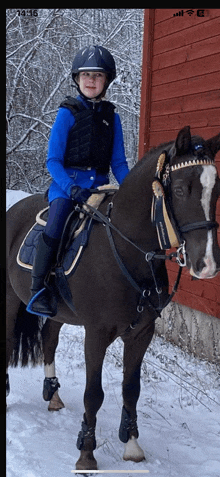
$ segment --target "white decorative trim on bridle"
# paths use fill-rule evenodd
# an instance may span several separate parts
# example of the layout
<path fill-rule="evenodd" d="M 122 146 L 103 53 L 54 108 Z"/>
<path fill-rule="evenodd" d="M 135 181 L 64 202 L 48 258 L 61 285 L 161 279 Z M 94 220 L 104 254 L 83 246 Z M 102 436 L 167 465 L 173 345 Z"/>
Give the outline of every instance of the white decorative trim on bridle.
<path fill-rule="evenodd" d="M 171 171 L 179 170 L 180 169 L 191 166 L 206 165 L 215 165 L 215 164 L 214 160 L 204 160 L 206 159 L 201 160 L 197 159 L 196 161 L 195 159 L 192 161 L 187 161 L 184 163 L 175 164 L 170 167 Z"/>

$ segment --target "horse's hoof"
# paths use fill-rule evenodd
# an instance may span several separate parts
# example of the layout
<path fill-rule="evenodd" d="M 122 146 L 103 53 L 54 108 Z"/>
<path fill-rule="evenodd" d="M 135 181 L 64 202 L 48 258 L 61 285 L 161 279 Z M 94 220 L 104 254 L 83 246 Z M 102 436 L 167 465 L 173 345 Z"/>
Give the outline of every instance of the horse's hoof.
<path fill-rule="evenodd" d="M 143 451 L 140 447 L 138 443 L 136 438 L 132 437 L 131 438 L 126 444 L 125 447 L 125 451 L 123 457 L 124 460 L 126 461 L 130 460 L 134 462 L 140 462 L 146 459 Z"/>
<path fill-rule="evenodd" d="M 48 411 L 58 411 L 66 406 L 64 404 L 63 402 L 60 398 L 58 392 L 56 390 L 51 399 L 48 407 Z"/>
<path fill-rule="evenodd" d="M 76 463 L 76 470 L 88 470 L 86 471 L 93 470 L 98 470 L 97 463 L 96 459 L 94 457 L 92 452 L 90 451 L 83 451 L 82 449 L 80 457 Z"/>

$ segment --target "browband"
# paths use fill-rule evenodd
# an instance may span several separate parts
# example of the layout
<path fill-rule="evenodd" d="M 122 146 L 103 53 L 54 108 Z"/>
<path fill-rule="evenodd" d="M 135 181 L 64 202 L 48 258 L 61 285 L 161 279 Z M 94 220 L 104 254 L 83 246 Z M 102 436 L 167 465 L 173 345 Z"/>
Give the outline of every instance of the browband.
<path fill-rule="evenodd" d="M 215 164 L 214 160 L 204 160 L 206 159 L 201 160 L 197 159 L 197 160 L 194 159 L 193 161 L 189 161 L 184 163 L 175 164 L 170 167 L 171 171 L 173 171 L 181 169 L 186 167 L 202 165 L 215 165 Z"/>

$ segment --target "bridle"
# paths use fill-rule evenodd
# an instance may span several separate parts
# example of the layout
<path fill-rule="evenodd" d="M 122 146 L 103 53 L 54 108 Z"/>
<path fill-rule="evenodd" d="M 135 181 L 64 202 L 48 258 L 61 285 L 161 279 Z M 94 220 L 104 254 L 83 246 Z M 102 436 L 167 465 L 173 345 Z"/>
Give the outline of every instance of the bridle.
<path fill-rule="evenodd" d="M 147 252 L 141 248 L 127 237 L 116 227 L 112 224 L 110 215 L 114 204 L 112 200 L 108 203 L 106 215 L 102 214 L 101 212 L 90 205 L 86 204 L 88 215 L 105 226 L 110 245 L 115 258 L 123 274 L 132 286 L 140 295 L 137 310 L 139 314 L 143 312 L 145 304 L 155 311 L 155 317 L 152 321 L 156 319 L 172 299 L 178 288 L 182 270 L 186 265 L 186 256 L 185 241 L 182 235 L 191 231 L 201 229 L 205 229 L 210 230 L 219 226 L 217 222 L 208 220 L 190 223 L 179 227 L 175 220 L 170 199 L 170 188 L 171 180 L 170 175 L 177 170 L 187 167 L 202 165 L 214 165 L 214 161 L 210 160 L 195 160 L 170 166 L 170 158 L 166 150 L 160 154 L 157 164 L 155 178 L 152 184 L 153 192 L 151 221 L 156 227 L 161 250 L 165 251 L 173 247 L 177 248 L 176 252 L 168 254 L 153 251 Z M 112 234 L 112 231 L 116 232 L 120 237 L 144 255 L 152 273 L 153 282 L 158 298 L 158 306 L 157 308 L 150 302 L 151 289 L 145 287 L 141 287 L 134 279 L 128 271 L 117 251 Z M 158 280 L 154 265 L 154 260 L 172 260 L 174 259 L 179 266 L 178 276 L 172 290 L 165 303 L 161 303 L 160 297 L 162 290 L 158 284 Z M 125 332 L 135 328 L 140 320 L 140 316 L 132 322 Z M 115 193 L 116 191 L 107 189 L 105 193 Z M 100 192 L 105 192 L 105 189 Z"/>
<path fill-rule="evenodd" d="M 170 165 L 170 158 L 166 150 L 159 155 L 156 171 L 155 178 L 152 184 L 153 194 L 151 216 L 151 220 L 157 229 L 158 241 L 162 250 L 167 250 L 173 247 L 178 247 L 176 260 L 180 266 L 186 266 L 186 262 L 185 241 L 182 234 L 183 234 L 200 229 L 205 229 L 210 230 L 219 226 L 216 221 L 207 220 L 186 224 L 180 227 L 175 220 L 171 198 L 171 174 L 178 170 L 188 167 L 207 165 L 215 165 L 214 161 L 209 159 L 195 159 L 192 161 L 186 161 L 178 164 Z M 184 259 L 180 260 L 179 259 L 180 252 L 183 258 Z M 202 147 L 197 144 L 197 148 Z"/>

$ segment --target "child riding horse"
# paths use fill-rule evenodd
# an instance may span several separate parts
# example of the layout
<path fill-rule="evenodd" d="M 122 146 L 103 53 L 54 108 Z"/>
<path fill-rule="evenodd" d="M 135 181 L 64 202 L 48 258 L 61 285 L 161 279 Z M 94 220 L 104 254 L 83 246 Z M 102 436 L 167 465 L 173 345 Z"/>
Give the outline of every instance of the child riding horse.
<path fill-rule="evenodd" d="M 110 167 L 120 185 L 129 171 L 125 155 L 122 129 L 119 115 L 114 112 L 115 107 L 111 102 L 103 101 L 107 88 L 116 76 L 115 61 L 108 50 L 100 46 L 90 46 L 80 50 L 73 61 L 72 70 L 72 77 L 77 87 L 79 95 L 76 99 L 68 97 L 61 104 L 50 136 L 47 161 L 47 166 L 53 180 L 49 190 L 48 197 L 50 205 L 49 216 L 45 230 L 40 237 L 32 273 L 31 298 L 27 308 L 29 312 L 46 317 L 53 317 L 54 313 L 49 295 L 44 287 L 44 280 L 49 272 L 59 244 L 65 222 L 74 205 L 86 201 L 90 194 L 89 189 L 109 183 L 108 175 Z"/>

